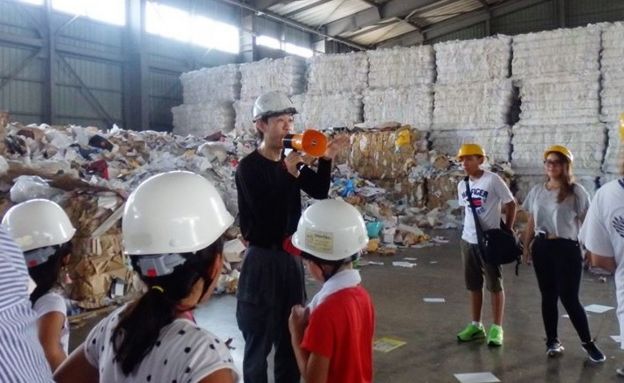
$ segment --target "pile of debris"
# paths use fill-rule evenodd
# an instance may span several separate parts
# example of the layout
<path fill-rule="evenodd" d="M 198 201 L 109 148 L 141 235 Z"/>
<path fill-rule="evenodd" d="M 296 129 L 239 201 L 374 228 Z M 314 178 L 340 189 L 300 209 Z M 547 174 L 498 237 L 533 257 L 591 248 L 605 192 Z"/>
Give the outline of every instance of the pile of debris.
<path fill-rule="evenodd" d="M 222 194 L 229 210 L 236 215 L 237 207 L 234 173 L 240 156 L 253 151 L 253 143 L 219 135 L 206 139 L 189 136 L 185 137 L 152 131 L 138 132 L 114 128 L 105 133 L 93 127 L 65 126 L 24 126 L 13 122 L 4 129 L 2 155 L 6 160 L 8 171 L 0 181 L 2 212 L 14 204 L 33 198 L 47 198 L 58 202 L 66 211 L 77 230 L 73 243 L 74 249 L 68 271 L 72 283 L 67 283 L 68 294 L 82 308 L 101 307 L 138 288 L 128 261 L 122 251 L 120 221 L 125 199 L 138 184 L 151 175 L 170 170 L 188 170 L 202 175 L 213 182 Z M 219 290 L 231 291 L 235 288 L 238 273 L 228 263 Z M 238 232 L 235 228 L 229 234 L 233 239 Z"/>
<path fill-rule="evenodd" d="M 6 160 L 7 173 L 0 181 L 0 188 L 3 212 L 12 205 L 33 198 L 48 198 L 57 202 L 65 209 L 77 230 L 69 271 L 71 282 L 67 284 L 69 295 L 82 309 L 102 307 L 131 292 L 142 288 L 132 272 L 130 263 L 124 255 L 121 240 L 120 220 L 126 198 L 140 183 L 151 175 L 170 170 L 188 170 L 202 175 L 215 184 L 233 215 L 237 215 L 237 200 L 234 176 L 239 159 L 254 151 L 254 137 L 216 134 L 210 137 L 178 136 L 166 133 L 150 131 L 137 132 L 114 128 L 106 132 L 91 127 L 67 126 L 26 126 L 12 122 L 2 131 L 0 153 Z M 397 248 L 432 246 L 435 242 L 422 230 L 430 228 L 457 228 L 461 223 L 461 213 L 457 201 L 457 184 L 464 174 L 450 157 L 429 150 L 425 133 L 411 127 L 396 124 L 373 129 L 350 131 L 351 149 L 337 160 L 333 173 L 331 196 L 343 198 L 357 207 L 366 219 L 371 240 L 369 250 L 392 255 Z M 229 240 L 224 250 L 226 262 L 217 291 L 231 293 L 236 291 L 240 264 L 245 247 L 241 241 L 239 228 L 233 227 L 225 234 Z M 510 179 L 509 167 L 493 167 Z"/>

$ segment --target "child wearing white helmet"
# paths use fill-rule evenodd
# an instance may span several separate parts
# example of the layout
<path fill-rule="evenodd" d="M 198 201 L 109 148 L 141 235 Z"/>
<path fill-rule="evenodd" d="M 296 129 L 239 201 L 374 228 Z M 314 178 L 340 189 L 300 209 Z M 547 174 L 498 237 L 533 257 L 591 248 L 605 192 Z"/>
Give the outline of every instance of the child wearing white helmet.
<path fill-rule="evenodd" d="M 295 247 L 301 251 L 310 272 L 323 286 L 305 309 L 298 304 L 292 308 L 289 324 L 292 344 L 301 374 L 306 382 L 321 382 L 359 383 L 372 381 L 372 343 L 374 328 L 374 308 L 370 297 L 366 290 L 360 285 L 361 279 L 358 271 L 353 269 L 352 262 L 359 257 L 360 252 L 369 242 L 363 218 L 356 208 L 341 200 L 324 200 L 315 203 L 304 211 L 292 240 Z"/>
<path fill-rule="evenodd" d="M 218 192 L 212 184 L 200 175 L 183 171 L 174 171 L 153 176 L 138 186 L 126 203 L 122 224 L 124 247 L 147 290 L 140 298 L 114 311 L 93 328 L 83 344 L 77 348 L 55 374 L 56 382 L 201 382 L 231 383 L 239 379 L 226 343 L 196 324 L 191 311 L 211 295 L 222 269 L 223 234 L 233 222 Z"/>
<path fill-rule="evenodd" d="M 35 282 L 36 287 L 30 295 L 30 299 L 38 318 L 38 336 L 50 368 L 54 371 L 67 358 L 69 339 L 69 329 L 65 299 L 58 283 L 62 266 L 67 263 L 71 250 L 71 240 L 76 230 L 72 225 L 67 215 L 59 205 L 52 201 L 41 199 L 33 199 L 16 205 L 9 209 L 3 218 L 2 224 L 22 249 L 30 277 Z"/>

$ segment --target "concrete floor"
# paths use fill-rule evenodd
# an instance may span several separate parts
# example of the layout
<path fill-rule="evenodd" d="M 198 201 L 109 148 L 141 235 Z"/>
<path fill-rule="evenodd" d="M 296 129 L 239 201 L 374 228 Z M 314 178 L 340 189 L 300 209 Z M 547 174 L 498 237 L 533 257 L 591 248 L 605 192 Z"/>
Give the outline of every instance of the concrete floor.
<path fill-rule="evenodd" d="M 491 372 L 503 382 L 624 382 L 615 376 L 615 369 L 624 363 L 624 353 L 610 337 L 619 332 L 614 310 L 601 314 L 588 313 L 592 334 L 609 359 L 604 363 L 597 366 L 588 361 L 569 319 L 561 318 L 559 326 L 560 338 L 566 349 L 562 358 L 548 359 L 545 353 L 543 328 L 540 309 L 540 297 L 533 269 L 523 265 L 517 278 L 513 273 L 513 266 L 505 267 L 505 289 L 507 296 L 505 323 L 505 342 L 503 348 L 490 348 L 483 342 L 458 344 L 454 335 L 469 322 L 468 296 L 464 287 L 457 231 L 439 231 L 434 235 L 442 235 L 449 239 L 450 243 L 435 247 L 403 251 L 392 257 L 365 256 L 364 260 L 383 261 L 385 266 L 362 266 L 363 283 L 373 298 L 377 314 L 376 337 L 391 336 L 407 341 L 406 345 L 388 353 L 374 352 L 375 381 L 387 383 L 428 382 L 457 382 L 454 373 Z M 224 339 L 233 338 L 233 357 L 238 367 L 242 365 L 243 341 L 234 316 L 236 301 L 233 296 L 217 296 L 195 313 L 198 323 Z M 613 278 L 602 284 L 597 277 L 588 273 L 583 276 L 580 298 L 585 306 L 594 303 L 616 307 Z M 391 266 L 393 261 L 400 261 L 405 257 L 415 257 L 418 265 L 410 269 Z M 490 298 L 486 295 L 483 321 L 487 327 L 491 324 Z M 88 325 L 72 333 L 72 346 L 85 336 Z M 445 298 L 446 303 L 423 303 L 425 297 Z M 308 281 L 310 296 L 319 288 L 314 282 Z M 560 314 L 566 314 L 561 307 Z"/>

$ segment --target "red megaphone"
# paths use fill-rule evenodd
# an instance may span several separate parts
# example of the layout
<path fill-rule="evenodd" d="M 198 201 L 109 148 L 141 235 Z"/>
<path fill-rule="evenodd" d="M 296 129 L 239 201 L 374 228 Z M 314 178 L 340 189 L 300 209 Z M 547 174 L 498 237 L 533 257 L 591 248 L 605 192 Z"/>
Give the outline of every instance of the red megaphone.
<path fill-rule="evenodd" d="M 292 149 L 303 152 L 314 157 L 320 157 L 324 155 L 327 147 L 327 137 L 322 133 L 316 130 L 309 129 L 299 134 L 288 134 L 283 139 L 283 144 L 284 148 Z"/>

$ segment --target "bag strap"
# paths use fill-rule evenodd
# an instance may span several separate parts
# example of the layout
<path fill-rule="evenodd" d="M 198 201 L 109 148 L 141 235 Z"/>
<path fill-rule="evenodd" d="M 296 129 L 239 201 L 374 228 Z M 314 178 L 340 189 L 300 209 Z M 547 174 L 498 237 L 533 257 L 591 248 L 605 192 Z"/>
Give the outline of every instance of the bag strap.
<path fill-rule="evenodd" d="M 476 207 L 474 206 L 470 189 L 469 184 L 469 176 L 465 176 L 464 180 L 466 187 L 466 194 L 468 198 L 469 204 L 474 218 L 477 234 L 478 244 L 483 256 L 485 253 L 485 249 L 484 238 L 482 227 L 476 211 Z M 515 275 L 518 276 L 520 263 L 520 258 L 516 259 L 515 271 Z M 501 228 L 506 227 L 501 219 L 500 226 L 501 224 Z"/>
<path fill-rule="evenodd" d="M 472 200 L 472 196 L 471 191 L 469 185 L 469 176 L 465 176 L 464 180 L 466 188 L 466 193 L 468 200 L 474 219 L 478 242 L 479 247 L 483 255 L 485 250 L 484 239 L 482 227 L 475 207 Z"/>

